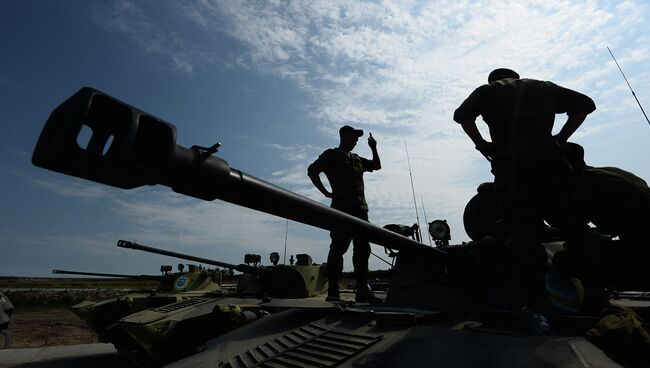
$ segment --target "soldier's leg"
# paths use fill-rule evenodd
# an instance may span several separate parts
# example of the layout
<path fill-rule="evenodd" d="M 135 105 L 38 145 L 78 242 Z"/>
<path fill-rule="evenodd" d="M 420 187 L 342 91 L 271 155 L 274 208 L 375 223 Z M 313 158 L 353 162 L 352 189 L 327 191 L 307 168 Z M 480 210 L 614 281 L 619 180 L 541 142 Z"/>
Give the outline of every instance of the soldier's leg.
<path fill-rule="evenodd" d="M 368 277 L 368 262 L 371 251 L 369 242 L 365 238 L 353 237 L 353 264 L 355 276 L 357 283 L 357 289 L 361 285 L 366 285 Z M 363 220 L 368 221 L 368 212 L 364 210 L 360 210 L 353 213 L 354 216 Z"/>
<path fill-rule="evenodd" d="M 369 242 L 364 239 L 359 239 L 355 238 L 354 241 L 353 258 L 354 270 L 356 281 L 356 301 L 374 304 L 378 304 L 382 302 L 381 300 L 373 295 L 368 283 L 368 262 L 371 251 Z"/>
<path fill-rule="evenodd" d="M 373 295 L 368 285 L 368 264 L 371 251 L 370 245 L 367 239 L 355 237 L 353 240 L 353 263 L 355 276 L 357 285 L 356 296 L 355 300 L 358 302 L 365 302 L 373 304 L 381 303 L 381 300 Z M 361 219 L 368 221 L 368 216 L 367 211 L 360 211 L 354 215 Z"/>
<path fill-rule="evenodd" d="M 338 231 L 330 231 L 331 242 L 327 261 L 328 281 L 328 297 L 333 298 L 339 298 L 339 282 L 343 269 L 343 256 L 349 247 L 352 238 L 349 234 Z"/>
<path fill-rule="evenodd" d="M 521 171 L 513 171 L 506 186 L 507 190 L 506 210 L 509 229 L 507 244 L 508 251 L 512 255 L 514 270 L 520 277 L 520 282 L 523 287 L 524 298 L 529 300 L 527 304 L 535 304 L 545 300 L 545 275 L 547 267 L 547 255 L 544 247 L 541 243 L 542 239 L 543 221 L 541 207 L 539 200 L 536 175 L 530 171 L 523 170 Z"/>
<path fill-rule="evenodd" d="M 545 217 L 551 225 L 558 228 L 564 236 L 566 240 L 573 241 L 579 241 L 585 237 L 589 237 L 591 232 L 588 226 L 588 217 L 586 213 L 587 201 L 587 189 L 582 183 L 577 175 L 566 175 L 551 177 L 549 174 L 549 179 L 544 183 L 543 202 L 543 208 Z"/>
<path fill-rule="evenodd" d="M 539 178 L 533 172 L 521 170 L 513 173 L 509 187 L 509 214 L 510 228 L 509 241 L 513 243 L 537 243 L 541 244 L 543 227 L 544 228 L 541 204 L 539 200 L 540 194 L 538 182 Z"/>
<path fill-rule="evenodd" d="M 369 258 L 371 251 L 369 242 L 365 239 L 359 238 L 354 238 L 353 255 L 353 260 L 354 272 L 357 283 L 357 288 L 366 287 L 368 280 L 368 264 Z"/>

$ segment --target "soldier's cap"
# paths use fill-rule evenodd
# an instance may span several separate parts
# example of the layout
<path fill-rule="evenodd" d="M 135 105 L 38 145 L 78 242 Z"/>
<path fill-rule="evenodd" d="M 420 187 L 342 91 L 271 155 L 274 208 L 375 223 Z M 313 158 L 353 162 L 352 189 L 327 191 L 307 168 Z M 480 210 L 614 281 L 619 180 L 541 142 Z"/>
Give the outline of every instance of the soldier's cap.
<path fill-rule="evenodd" d="M 510 69 L 504 68 L 499 68 L 494 70 L 489 74 L 488 79 L 488 83 L 491 83 L 498 80 L 509 78 L 519 79 L 520 78 L 519 74 L 514 71 Z"/>
<path fill-rule="evenodd" d="M 364 130 L 356 129 L 348 125 L 345 125 L 339 129 L 339 135 L 341 136 L 350 134 L 359 137 L 363 136 L 364 132 L 362 131 Z"/>

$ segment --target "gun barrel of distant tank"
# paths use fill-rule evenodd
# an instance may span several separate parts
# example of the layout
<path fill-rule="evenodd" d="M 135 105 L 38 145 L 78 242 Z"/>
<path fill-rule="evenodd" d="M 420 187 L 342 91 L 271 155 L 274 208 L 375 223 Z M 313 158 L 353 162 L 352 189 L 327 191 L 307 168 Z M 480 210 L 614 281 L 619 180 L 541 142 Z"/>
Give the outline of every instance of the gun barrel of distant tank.
<path fill-rule="evenodd" d="M 84 275 L 85 276 L 109 277 L 114 278 L 124 278 L 144 280 L 150 280 L 157 281 L 161 280 L 162 276 L 152 275 L 139 275 L 117 274 L 107 273 L 85 272 L 76 271 L 58 270 L 56 269 L 51 272 L 55 274 Z"/>
<path fill-rule="evenodd" d="M 148 246 L 142 245 L 138 243 L 124 240 L 120 240 L 116 243 L 118 247 L 133 249 L 177 258 L 189 260 L 195 262 L 202 263 L 225 268 L 233 269 L 242 272 L 258 274 L 267 269 L 260 267 L 256 267 L 243 264 L 237 265 L 200 257 L 185 254 L 166 250 Z"/>
<path fill-rule="evenodd" d="M 438 257 L 445 256 L 446 253 L 291 192 L 229 166 L 227 162 L 212 155 L 213 151 L 198 147 L 187 148 L 176 144 L 176 130 L 173 125 L 91 88 L 83 88 L 52 112 L 39 138 L 32 160 L 35 165 L 59 172 L 126 189 L 147 185 L 161 184 L 171 187 L 175 192 L 206 200 L 220 199 L 235 204 L 328 230 L 336 229 L 367 238 L 370 242 L 401 251 L 417 251 Z M 92 131 L 89 141 L 80 145 L 78 141 L 84 126 Z"/>

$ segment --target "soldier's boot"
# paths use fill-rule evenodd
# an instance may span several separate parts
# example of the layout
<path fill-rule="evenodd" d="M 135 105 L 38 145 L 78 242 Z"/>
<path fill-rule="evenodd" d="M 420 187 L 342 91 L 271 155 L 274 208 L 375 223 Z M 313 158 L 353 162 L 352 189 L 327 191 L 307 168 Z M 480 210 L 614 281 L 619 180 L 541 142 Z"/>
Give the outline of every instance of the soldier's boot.
<path fill-rule="evenodd" d="M 383 302 L 381 298 L 376 297 L 372 291 L 367 281 L 367 277 L 362 277 L 364 276 L 357 275 L 357 279 L 356 294 L 355 301 L 359 303 L 380 304 Z"/>
<path fill-rule="evenodd" d="M 368 284 L 367 283 L 364 285 L 357 285 L 357 290 L 356 294 L 355 301 L 359 303 L 368 303 L 373 305 L 380 304 L 384 301 L 373 294 Z"/>

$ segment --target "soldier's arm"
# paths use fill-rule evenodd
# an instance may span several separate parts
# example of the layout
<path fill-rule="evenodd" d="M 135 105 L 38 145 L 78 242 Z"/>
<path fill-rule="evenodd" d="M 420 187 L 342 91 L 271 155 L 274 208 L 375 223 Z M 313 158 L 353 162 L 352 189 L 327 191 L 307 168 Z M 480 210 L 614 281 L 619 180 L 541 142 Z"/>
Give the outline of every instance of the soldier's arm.
<path fill-rule="evenodd" d="M 584 121 L 588 113 L 572 113 L 568 114 L 568 118 L 564 125 L 561 129 L 559 133 L 554 136 L 560 143 L 566 143 L 571 136 L 580 126 Z"/>
<path fill-rule="evenodd" d="M 308 175 L 310 179 L 314 185 L 324 196 L 328 198 L 332 198 L 332 193 L 327 190 L 323 184 L 320 177 L 320 173 L 324 171 L 322 169 L 320 166 L 319 160 L 317 160 L 308 167 Z"/>
<path fill-rule="evenodd" d="M 459 122 L 459 123 L 468 137 L 472 140 L 477 150 L 481 150 L 478 148 L 484 146 L 489 143 L 482 136 L 477 127 L 475 120 L 466 119 L 468 120 L 463 120 Z"/>
<path fill-rule="evenodd" d="M 372 157 L 371 164 L 372 170 L 380 170 L 381 168 L 381 163 L 378 152 L 377 147 L 377 143 L 376 141 L 372 135 L 372 133 L 370 133 L 370 135 L 368 139 L 368 144 L 372 152 Z"/>
<path fill-rule="evenodd" d="M 555 137 L 561 143 L 567 142 L 573 133 L 579 128 L 586 118 L 586 116 L 595 110 L 596 108 L 594 101 L 586 95 L 563 87 L 559 87 L 558 101 L 556 113 L 566 112 L 568 116 L 567 120 L 559 132 Z"/>
<path fill-rule="evenodd" d="M 454 120 L 460 124 L 467 136 L 471 139 L 474 144 L 476 149 L 482 153 L 489 161 L 490 159 L 489 153 L 492 147 L 492 143 L 485 140 L 479 131 L 476 124 L 476 118 L 480 115 L 482 100 L 482 96 L 481 87 L 479 87 L 457 108 L 454 114 Z"/>

